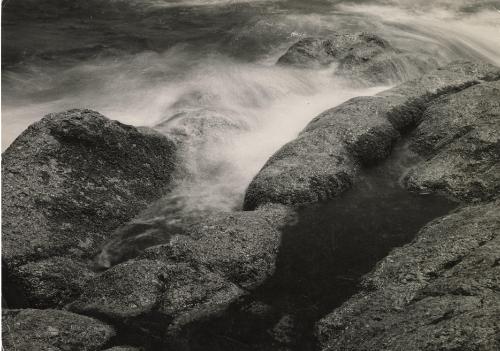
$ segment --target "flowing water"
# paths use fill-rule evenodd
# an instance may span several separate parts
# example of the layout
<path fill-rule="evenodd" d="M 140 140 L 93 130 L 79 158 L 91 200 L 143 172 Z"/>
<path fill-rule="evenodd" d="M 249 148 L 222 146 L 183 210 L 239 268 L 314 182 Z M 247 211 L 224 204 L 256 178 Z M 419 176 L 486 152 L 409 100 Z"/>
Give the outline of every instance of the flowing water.
<path fill-rule="evenodd" d="M 319 70 L 304 70 L 275 66 L 276 61 L 292 43 L 305 36 L 323 36 L 336 31 L 368 31 L 382 35 L 396 47 L 413 52 L 431 54 L 440 64 L 459 59 L 484 59 L 500 65 L 500 1 L 381 1 L 215 0 L 93 0 L 80 4 L 65 0 L 14 0 L 3 3 L 2 46 L 2 149 L 6 148 L 27 126 L 47 113 L 82 107 L 94 109 L 111 118 L 135 125 L 153 126 L 177 117 L 208 119 L 219 116 L 225 125 L 210 133 L 216 137 L 194 136 L 195 141 L 205 138 L 202 146 L 192 148 L 184 155 L 191 179 L 183 179 L 177 187 L 186 207 L 231 209 L 240 207 L 244 189 L 270 155 L 299 132 L 315 115 L 354 96 L 373 94 L 388 87 L 353 87 L 349 83 L 332 77 L 335 67 Z"/>
<path fill-rule="evenodd" d="M 12 0 L 2 2 L 2 149 L 6 148 L 27 126 L 49 113 L 78 107 L 95 109 L 106 116 L 129 124 L 154 127 L 170 135 L 177 129 L 183 136 L 183 161 L 187 173 L 176 181 L 176 186 L 169 197 L 186 209 L 211 209 L 233 210 L 241 207 L 244 192 L 252 178 L 279 147 L 295 137 L 315 115 L 352 97 L 375 94 L 389 86 L 360 86 L 334 76 L 335 65 L 321 69 L 299 69 L 275 65 L 276 60 L 296 41 L 306 36 L 326 36 L 334 32 L 366 31 L 379 34 L 401 50 L 430 55 L 441 64 L 460 59 L 485 60 L 500 66 L 500 1 L 432 0 L 303 0 L 94 0 L 82 2 L 63 0 Z M 409 194 L 398 183 L 406 163 L 416 161 L 401 149 L 391 160 L 362 174 L 353 189 L 334 201 L 299 210 L 297 222 L 285 230 L 276 274 L 249 299 L 271 307 L 274 316 L 263 321 L 248 322 L 236 312 L 226 317 L 233 322 L 231 329 L 224 320 L 220 331 L 206 332 L 194 341 L 193 350 L 275 349 L 314 350 L 313 323 L 355 292 L 358 279 L 393 247 L 409 241 L 423 224 L 451 209 L 455 204 L 438 197 Z M 276 345 L 276 338 L 267 340 L 283 319 L 282 325 L 292 325 L 288 332 L 296 334 L 287 345 Z M 216 323 L 204 327 L 209 331 Z"/>

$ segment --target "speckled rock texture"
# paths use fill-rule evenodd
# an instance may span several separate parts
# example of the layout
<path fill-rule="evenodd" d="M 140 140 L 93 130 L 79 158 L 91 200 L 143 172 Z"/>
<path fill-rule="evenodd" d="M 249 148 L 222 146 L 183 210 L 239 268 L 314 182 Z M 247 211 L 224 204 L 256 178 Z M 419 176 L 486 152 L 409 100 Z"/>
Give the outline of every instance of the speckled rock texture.
<path fill-rule="evenodd" d="M 163 135 L 146 128 L 137 128 L 112 121 L 92 110 L 71 110 L 63 113 L 50 114 L 32 125 L 17 138 L 3 154 L 2 167 L 2 245 L 3 261 L 7 276 L 5 294 L 7 301 L 16 306 L 45 307 L 61 306 L 77 293 L 86 278 L 93 274 L 86 266 L 89 260 L 96 252 L 105 238 L 117 227 L 127 221 L 168 189 L 175 161 L 175 145 Z"/>
<path fill-rule="evenodd" d="M 455 94 L 446 95 L 430 104 L 414 134 L 411 147 L 426 159 L 418 165 L 406 176 L 406 184 L 408 188 L 421 192 L 441 192 L 463 201 L 474 202 L 497 198 L 500 192 L 500 80 L 476 85 Z"/>
<path fill-rule="evenodd" d="M 244 209 L 252 209 L 266 203 L 280 203 L 290 205 L 298 205 L 326 200 L 335 196 L 351 187 L 361 165 L 373 164 L 387 157 L 400 133 L 405 133 L 415 128 L 421 121 L 427 106 L 441 96 L 460 91 L 484 81 L 492 81 L 500 79 L 500 69 L 489 64 L 460 62 L 451 64 L 371 97 L 355 98 L 321 114 L 312 120 L 296 139 L 288 143 L 275 153 L 249 185 L 245 197 Z"/>
<path fill-rule="evenodd" d="M 98 320 L 65 311 L 55 310 L 38 310 L 34 309 L 14 310 L 6 310 L 4 309 L 2 313 L 2 338 L 3 348 L 7 351 L 51 351 L 76 350 L 87 351 L 102 350 L 105 346 L 115 334 L 114 328 Z"/>
<path fill-rule="evenodd" d="M 440 350 L 498 350 L 500 346 L 500 264 L 500 223 L 498 216 L 500 205 L 499 201 L 467 207 L 433 221 L 423 228 L 412 243 L 392 251 L 387 257 L 377 264 L 376 268 L 364 278 L 361 291 L 316 324 L 321 350 L 354 350 L 358 351 L 381 350 L 435 351 Z"/>
<path fill-rule="evenodd" d="M 385 40 L 376 34 L 362 32 L 358 33 L 336 33 L 328 38 L 305 38 L 292 45 L 283 56 L 279 57 L 278 64 L 306 68 L 320 67 L 332 64 L 337 64 L 336 74 L 348 78 L 351 83 L 368 84 L 392 84 L 414 78 L 438 66 L 438 62 L 435 58 L 419 54 L 404 52 L 393 47 Z"/>
<path fill-rule="evenodd" d="M 232 303 L 248 292 L 258 287 L 274 272 L 281 236 L 281 226 L 285 225 L 292 215 L 286 207 L 278 205 L 264 207 L 252 212 L 217 212 L 193 218 L 191 222 L 186 221 L 185 231 L 189 235 L 181 234 L 172 236 L 164 244 L 151 247 L 138 257 L 119 264 L 88 281 L 81 296 L 69 308 L 73 311 L 90 315 L 108 318 L 138 329 L 142 328 L 152 335 L 168 336 L 164 342 L 168 342 L 184 328 L 196 322 L 219 315 Z M 160 225 L 154 230 L 161 231 L 165 228 Z"/>

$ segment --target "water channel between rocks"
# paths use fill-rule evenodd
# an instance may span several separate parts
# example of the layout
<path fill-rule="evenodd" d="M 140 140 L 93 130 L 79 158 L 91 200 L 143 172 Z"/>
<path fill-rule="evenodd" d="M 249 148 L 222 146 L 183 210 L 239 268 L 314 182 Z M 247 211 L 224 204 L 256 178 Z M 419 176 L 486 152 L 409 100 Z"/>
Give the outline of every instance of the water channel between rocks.
<path fill-rule="evenodd" d="M 234 306 L 216 321 L 212 320 L 190 331 L 188 339 L 189 350 L 283 350 L 306 351 L 315 350 L 314 325 L 320 318 L 329 313 L 358 291 L 361 276 L 370 271 L 379 260 L 386 256 L 391 249 L 409 243 L 421 228 L 433 219 L 448 213 L 458 204 L 439 195 L 410 193 L 402 186 L 401 179 L 408 168 L 418 162 L 418 158 L 403 145 L 399 143 L 389 159 L 377 166 L 364 170 L 351 190 L 328 202 L 304 207 L 298 210 L 295 223 L 284 228 L 275 274 L 259 289 Z"/>

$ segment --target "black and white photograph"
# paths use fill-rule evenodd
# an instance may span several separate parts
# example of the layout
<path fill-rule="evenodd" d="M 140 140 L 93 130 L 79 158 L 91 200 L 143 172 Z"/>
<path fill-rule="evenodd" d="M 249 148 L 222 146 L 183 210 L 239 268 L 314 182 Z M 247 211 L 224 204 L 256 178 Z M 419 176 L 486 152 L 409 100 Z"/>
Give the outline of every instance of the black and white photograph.
<path fill-rule="evenodd" d="M 500 351 L 500 0 L 2 0 L 1 5 L 1 351 Z"/>

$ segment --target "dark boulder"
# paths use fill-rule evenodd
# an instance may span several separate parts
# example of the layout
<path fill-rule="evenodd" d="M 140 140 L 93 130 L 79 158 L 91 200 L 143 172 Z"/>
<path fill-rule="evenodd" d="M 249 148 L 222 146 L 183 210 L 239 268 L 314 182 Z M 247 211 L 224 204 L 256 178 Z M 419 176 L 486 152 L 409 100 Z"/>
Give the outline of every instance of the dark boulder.
<path fill-rule="evenodd" d="M 3 154 L 2 167 L 2 206 L 3 260 L 8 278 L 4 286 L 7 300 L 11 291 L 19 304 L 40 307 L 59 306 L 67 302 L 66 298 L 75 295 L 71 291 L 77 292 L 88 271 L 79 264 L 88 262 L 113 230 L 130 219 L 149 204 L 167 191 L 172 175 L 175 159 L 175 145 L 163 135 L 146 128 L 139 129 L 110 120 L 96 112 L 88 110 L 71 110 L 66 112 L 49 115 L 32 125 L 17 138 Z M 63 268 L 53 260 L 76 260 L 74 264 L 68 264 Z M 76 269 L 73 280 L 68 272 L 71 266 Z M 43 284 L 42 290 L 30 284 Z M 42 282 L 38 277 L 41 273 L 45 277 Z"/>
<path fill-rule="evenodd" d="M 291 46 L 285 54 L 279 58 L 278 64 L 307 68 L 321 67 L 336 63 L 337 67 L 336 74 L 358 83 L 368 84 L 394 83 L 410 79 L 418 76 L 429 70 L 437 67 L 438 63 L 434 58 L 416 53 L 407 53 L 392 47 L 388 42 L 377 35 L 364 32 L 359 33 L 336 33 L 328 38 L 305 38 Z"/>
<path fill-rule="evenodd" d="M 95 273 L 81 260 L 70 257 L 55 256 L 54 257 L 31 262 L 15 268 L 4 278 L 4 294 L 9 306 L 20 306 L 45 307 L 49 306 L 62 307 L 65 303 L 74 299 L 81 293 L 83 287 L 87 280 L 94 276 Z"/>
<path fill-rule="evenodd" d="M 412 138 L 412 148 L 426 159 L 415 167 L 406 178 L 406 184 L 408 188 L 421 192 L 432 192 L 439 191 L 464 201 L 473 201 L 493 199 L 500 194 L 500 81 L 476 85 L 455 94 L 446 95 L 430 104 Z"/>
<path fill-rule="evenodd" d="M 25 309 L 26 310 L 2 310 L 2 337 L 3 349 L 8 350 L 38 351 L 43 350 L 76 350 L 87 351 L 102 350 L 103 348 L 115 334 L 114 329 L 110 326 L 95 319 L 71 313 L 66 311 Z"/>
<path fill-rule="evenodd" d="M 432 222 L 423 228 L 412 243 L 392 251 L 387 257 L 377 264 L 376 268 L 364 278 L 361 291 L 320 321 L 317 326 L 317 333 L 322 350 L 388 350 L 417 350 L 421 351 L 440 350 L 496 350 L 500 348 L 499 332 L 500 300 L 498 292 L 500 288 L 500 267 L 497 262 L 500 252 L 500 223 L 498 219 L 500 203 L 494 202 L 476 206 L 467 207 Z"/>
<path fill-rule="evenodd" d="M 138 257 L 115 266 L 88 281 L 83 293 L 69 308 L 74 311 L 94 316 L 102 316 L 137 330 L 147 330 L 150 335 L 160 335 L 160 343 L 170 343 L 186 328 L 200 321 L 216 317 L 225 311 L 228 306 L 244 295 L 258 287 L 274 272 L 281 236 L 280 228 L 286 224 L 290 215 L 288 209 L 283 206 L 265 206 L 255 211 L 249 212 L 211 212 L 204 215 L 199 214 L 191 219 L 184 222 L 184 234 L 170 236 L 163 233 L 164 244 L 151 247 Z M 154 229 L 161 232 L 165 228 L 159 225 Z"/>
<path fill-rule="evenodd" d="M 500 69 L 489 64 L 463 62 L 449 65 L 371 97 L 354 98 L 319 115 L 310 122 L 297 138 L 284 146 L 274 154 L 252 181 L 246 192 L 244 209 L 252 209 L 266 203 L 277 203 L 297 205 L 325 200 L 334 197 L 351 186 L 354 181 L 360 165 L 370 165 L 387 157 L 400 133 L 404 133 L 416 127 L 421 120 L 427 105 L 441 96 L 453 92 L 457 92 L 477 84 L 482 80 L 491 81 L 500 79 Z"/>

